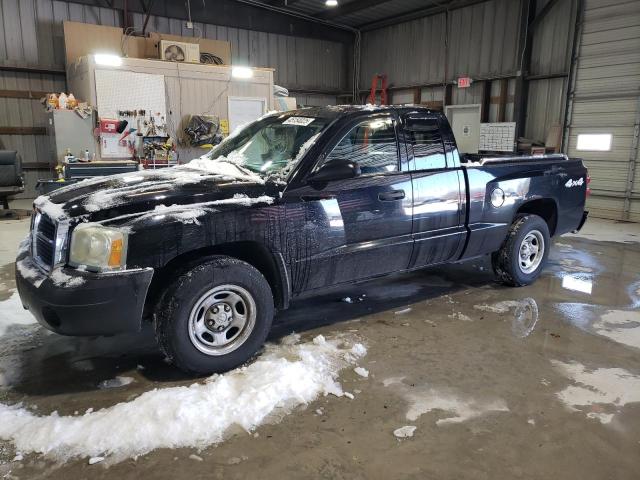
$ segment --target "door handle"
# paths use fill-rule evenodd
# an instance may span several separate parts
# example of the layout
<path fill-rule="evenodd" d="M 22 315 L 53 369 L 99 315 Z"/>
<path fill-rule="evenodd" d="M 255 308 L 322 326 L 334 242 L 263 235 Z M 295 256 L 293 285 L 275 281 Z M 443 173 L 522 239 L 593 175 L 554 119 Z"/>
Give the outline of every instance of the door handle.
<path fill-rule="evenodd" d="M 403 190 L 392 190 L 394 191 L 379 193 L 377 198 L 381 201 L 394 201 L 401 200 L 405 198 L 405 191 Z"/>

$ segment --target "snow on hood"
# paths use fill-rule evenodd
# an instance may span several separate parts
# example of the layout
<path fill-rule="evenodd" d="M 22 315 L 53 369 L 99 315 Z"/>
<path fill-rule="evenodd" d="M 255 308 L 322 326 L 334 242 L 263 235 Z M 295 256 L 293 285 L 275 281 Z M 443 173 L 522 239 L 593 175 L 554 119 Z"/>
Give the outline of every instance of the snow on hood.
<path fill-rule="evenodd" d="M 43 195 L 35 198 L 34 204 L 40 211 L 51 218 L 55 219 L 59 219 L 65 216 L 65 213 L 62 205 L 51 202 L 48 196 Z"/>
<path fill-rule="evenodd" d="M 209 174 L 230 177 L 235 179 L 260 183 L 264 183 L 264 179 L 259 175 L 241 166 L 245 158 L 241 155 L 238 154 L 227 157 L 219 157 L 215 159 L 209 159 L 206 155 L 193 160 L 186 164 L 175 168 L 185 170 L 197 170 Z"/>
<path fill-rule="evenodd" d="M 262 424 L 275 421 L 275 413 L 280 417 L 300 405 L 305 405 L 322 395 L 332 394 L 340 397 L 345 395 L 337 378 L 341 370 L 356 363 L 367 351 L 350 336 L 327 340 L 319 334 L 312 342 L 298 343 L 298 337 L 289 337 L 278 346 L 269 345 L 263 355 L 250 365 L 222 375 L 214 375 L 203 383 L 148 391 L 133 400 L 79 416 L 61 416 L 56 412 L 41 417 L 20 406 L 0 404 L 0 438 L 12 441 L 18 451 L 43 453 L 62 461 L 75 457 L 92 457 L 107 456 L 114 462 L 145 454 L 155 449 L 187 447 L 203 448 L 223 441 L 229 429 L 237 424 L 247 431 L 252 431 Z"/>
<path fill-rule="evenodd" d="M 236 181 L 264 184 L 264 180 L 260 176 L 229 161 L 212 160 L 202 157 L 187 164 L 155 171 L 151 174 L 142 173 L 126 175 L 120 178 L 128 185 L 110 189 L 102 189 L 90 194 L 84 202 L 84 209 L 89 212 L 95 212 L 128 203 L 132 193 L 138 195 L 148 192 L 154 192 L 164 188 L 168 188 L 198 183 L 208 179 L 231 182 Z"/>
<path fill-rule="evenodd" d="M 275 201 L 273 197 L 265 195 L 253 198 L 249 197 L 245 194 L 236 194 L 231 198 L 193 204 L 182 205 L 174 204 L 170 206 L 160 205 L 156 206 L 153 212 L 143 215 L 140 219 L 153 216 L 163 215 L 179 221 L 186 224 L 194 223 L 198 223 L 198 217 L 205 215 L 210 210 L 217 205 L 230 205 L 234 204 L 244 206 L 248 206 L 260 203 L 272 204 Z"/>

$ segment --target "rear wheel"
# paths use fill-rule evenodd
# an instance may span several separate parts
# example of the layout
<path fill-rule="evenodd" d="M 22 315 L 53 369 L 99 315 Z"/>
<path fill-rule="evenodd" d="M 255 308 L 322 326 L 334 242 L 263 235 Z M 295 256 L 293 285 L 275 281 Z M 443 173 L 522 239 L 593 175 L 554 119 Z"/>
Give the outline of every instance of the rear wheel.
<path fill-rule="evenodd" d="M 235 368 L 249 359 L 260 349 L 268 334 L 274 313 L 273 297 L 269 284 L 259 271 L 245 262 L 228 257 L 216 256 L 208 259 L 179 276 L 165 291 L 159 303 L 155 316 L 156 337 L 162 350 L 173 363 L 183 370 L 200 374 L 219 373 Z"/>
<path fill-rule="evenodd" d="M 494 271 L 501 282 L 511 286 L 522 286 L 530 284 L 536 280 L 544 267 L 549 253 L 550 237 L 547 223 L 539 216 L 532 214 L 518 216 L 510 228 L 506 238 L 500 249 L 492 254 L 492 263 Z"/>

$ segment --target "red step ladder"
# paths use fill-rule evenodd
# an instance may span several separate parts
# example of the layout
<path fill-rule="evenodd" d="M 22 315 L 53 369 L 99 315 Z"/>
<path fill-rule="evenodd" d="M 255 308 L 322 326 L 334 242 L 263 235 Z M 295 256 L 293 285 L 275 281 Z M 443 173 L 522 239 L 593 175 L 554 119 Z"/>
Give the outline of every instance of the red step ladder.
<path fill-rule="evenodd" d="M 379 83 L 380 81 L 380 105 L 388 105 L 387 88 L 387 74 L 375 74 L 372 79 L 370 94 L 368 99 L 368 103 L 372 104 L 376 104 L 377 92 Z"/>

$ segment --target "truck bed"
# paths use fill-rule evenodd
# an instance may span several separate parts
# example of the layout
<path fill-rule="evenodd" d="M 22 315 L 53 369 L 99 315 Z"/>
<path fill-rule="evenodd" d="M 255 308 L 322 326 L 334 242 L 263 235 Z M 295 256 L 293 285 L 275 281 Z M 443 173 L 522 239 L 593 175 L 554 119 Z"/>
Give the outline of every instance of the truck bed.
<path fill-rule="evenodd" d="M 539 163 L 565 161 L 569 160 L 565 154 L 526 155 L 504 155 L 504 156 L 492 154 L 465 154 L 461 156 L 461 164 L 470 168 L 488 165 L 501 164 L 516 164 L 536 162 Z"/>

